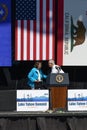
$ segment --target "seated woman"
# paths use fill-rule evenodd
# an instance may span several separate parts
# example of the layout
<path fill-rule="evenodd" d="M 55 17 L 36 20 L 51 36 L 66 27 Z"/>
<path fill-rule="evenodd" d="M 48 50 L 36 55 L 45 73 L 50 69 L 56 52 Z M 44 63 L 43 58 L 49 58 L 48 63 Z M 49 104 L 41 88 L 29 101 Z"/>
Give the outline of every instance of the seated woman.
<path fill-rule="evenodd" d="M 43 74 L 42 69 L 41 71 L 42 63 L 40 62 L 36 62 L 34 66 L 35 67 L 31 69 L 31 70 L 28 74 L 28 85 L 32 88 L 30 89 L 35 89 L 35 83 L 39 83 L 40 82 L 45 78 L 46 80 L 47 76 Z"/>

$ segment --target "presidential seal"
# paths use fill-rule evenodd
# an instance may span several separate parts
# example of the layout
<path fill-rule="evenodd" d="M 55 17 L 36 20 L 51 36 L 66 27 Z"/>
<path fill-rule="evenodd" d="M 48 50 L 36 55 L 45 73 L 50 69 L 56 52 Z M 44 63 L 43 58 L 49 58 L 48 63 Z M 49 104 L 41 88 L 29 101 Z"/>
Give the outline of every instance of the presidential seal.
<path fill-rule="evenodd" d="M 7 5 L 2 3 L 1 5 L 0 3 L 0 22 L 4 22 L 7 18 L 8 14 L 8 9 Z"/>
<path fill-rule="evenodd" d="M 56 82 L 60 83 L 63 82 L 64 78 L 61 74 L 60 74 L 56 76 Z"/>

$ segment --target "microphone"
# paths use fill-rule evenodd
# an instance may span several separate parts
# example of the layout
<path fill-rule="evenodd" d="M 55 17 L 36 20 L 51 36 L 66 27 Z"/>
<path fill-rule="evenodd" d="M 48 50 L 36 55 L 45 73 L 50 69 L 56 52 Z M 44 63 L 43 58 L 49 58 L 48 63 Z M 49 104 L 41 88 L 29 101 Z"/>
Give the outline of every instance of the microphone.
<path fill-rule="evenodd" d="M 61 68 L 60 66 L 56 66 L 54 67 L 58 70 L 58 74 L 60 72 Z"/>

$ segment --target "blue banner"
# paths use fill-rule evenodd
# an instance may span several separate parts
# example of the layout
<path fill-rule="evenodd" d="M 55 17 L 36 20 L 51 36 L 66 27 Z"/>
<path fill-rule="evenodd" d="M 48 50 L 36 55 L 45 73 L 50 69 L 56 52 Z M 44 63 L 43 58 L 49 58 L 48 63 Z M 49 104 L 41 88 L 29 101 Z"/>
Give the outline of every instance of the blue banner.
<path fill-rule="evenodd" d="M 11 58 L 12 53 L 12 51 L 11 53 L 12 49 L 11 44 L 12 46 L 11 41 L 11 0 L 0 0 L 0 66 L 4 67 L 5 66 L 11 66 L 12 64 L 12 56 Z"/>

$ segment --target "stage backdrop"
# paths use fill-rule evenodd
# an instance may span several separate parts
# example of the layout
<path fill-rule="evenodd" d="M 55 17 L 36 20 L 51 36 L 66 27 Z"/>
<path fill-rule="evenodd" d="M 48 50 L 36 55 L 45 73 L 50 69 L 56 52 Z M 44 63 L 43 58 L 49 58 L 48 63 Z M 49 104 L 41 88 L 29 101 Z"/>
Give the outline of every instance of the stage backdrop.
<path fill-rule="evenodd" d="M 11 51 L 12 47 L 11 49 L 11 0 L 6 1 L 8 0 L 0 0 L 0 66 L 11 66 L 11 61 L 12 63 L 11 58 L 11 53 L 12 55 Z"/>
<path fill-rule="evenodd" d="M 86 66 L 87 64 L 86 56 L 87 54 L 87 5 L 87 1 L 85 0 L 59 0 L 58 5 L 58 36 L 57 53 L 57 63 L 60 65 L 77 65 L 81 65 Z"/>

